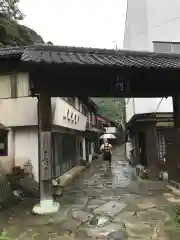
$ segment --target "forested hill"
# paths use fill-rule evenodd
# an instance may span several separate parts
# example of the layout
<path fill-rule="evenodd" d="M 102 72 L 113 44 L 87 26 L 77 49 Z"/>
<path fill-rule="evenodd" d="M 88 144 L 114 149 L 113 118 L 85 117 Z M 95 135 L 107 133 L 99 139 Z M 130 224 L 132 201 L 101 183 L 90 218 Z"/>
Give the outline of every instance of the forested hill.
<path fill-rule="evenodd" d="M 111 120 L 115 121 L 120 122 L 123 116 L 124 104 L 124 99 L 120 98 L 92 98 L 92 100 L 96 103 L 99 108 L 99 114 L 100 114 L 106 117 Z"/>
<path fill-rule="evenodd" d="M 5 46 L 18 46 L 29 45 L 35 43 L 43 43 L 43 40 L 40 35 L 39 35 L 33 30 L 25 26 L 21 25 L 15 20 L 11 18 L 7 15 L 0 13 L 0 47 Z"/>

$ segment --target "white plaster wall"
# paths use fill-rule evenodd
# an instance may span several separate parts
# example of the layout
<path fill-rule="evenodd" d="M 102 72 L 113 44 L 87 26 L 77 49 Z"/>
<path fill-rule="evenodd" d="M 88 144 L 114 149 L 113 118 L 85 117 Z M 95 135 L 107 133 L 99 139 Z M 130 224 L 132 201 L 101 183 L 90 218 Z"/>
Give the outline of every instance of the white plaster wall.
<path fill-rule="evenodd" d="M 15 135 L 15 165 L 23 167 L 24 163 L 25 163 L 29 160 L 31 161 L 33 168 L 33 173 L 36 181 L 37 180 L 38 181 L 39 170 L 38 165 L 38 133 L 36 129 L 30 129 L 28 130 L 27 128 L 23 130 L 16 130 Z"/>
<path fill-rule="evenodd" d="M 27 97 L 21 97 L 23 98 L 9 99 L 0 99 L 0 121 L 3 125 L 7 127 L 24 126 L 37 126 L 38 121 L 37 118 L 37 98 Z M 87 121 L 87 117 L 86 117 L 79 111 L 62 99 L 60 98 L 52 98 L 52 112 L 53 124 L 60 126 L 78 130 L 85 130 Z M 79 120 L 76 124 L 75 122 L 72 118 L 69 122 L 67 118 L 67 113 L 68 109 L 72 114 L 73 112 L 73 116 L 79 116 Z M 66 119 L 63 118 L 66 117 Z"/>
<path fill-rule="evenodd" d="M 56 98 L 55 107 L 55 112 L 53 118 L 53 124 L 64 127 L 78 130 L 85 131 L 87 122 L 87 117 L 83 115 L 80 111 L 76 110 L 73 106 L 70 105 L 62 99 L 60 98 Z M 71 112 L 73 115 L 73 117 L 68 117 L 68 111 L 70 112 L 69 116 L 71 116 Z M 79 120 L 77 121 L 75 121 L 75 116 L 76 114 L 76 119 L 79 118 Z"/>
<path fill-rule="evenodd" d="M 22 97 L 24 98 L 10 99 L 1 99 L 0 102 L 0 122 L 7 127 L 22 126 L 37 125 L 37 100 L 36 98 L 26 97 Z"/>

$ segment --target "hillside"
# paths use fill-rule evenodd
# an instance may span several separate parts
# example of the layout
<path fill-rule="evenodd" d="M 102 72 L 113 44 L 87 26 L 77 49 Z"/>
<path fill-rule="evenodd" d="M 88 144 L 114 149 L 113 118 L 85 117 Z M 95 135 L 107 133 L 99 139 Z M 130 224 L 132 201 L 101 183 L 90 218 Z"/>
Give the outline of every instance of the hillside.
<path fill-rule="evenodd" d="M 121 118 L 122 120 L 123 115 L 124 103 L 124 99 L 120 98 L 92 98 L 92 100 L 96 103 L 99 108 L 99 114 L 100 114 L 110 119 L 111 120 L 115 121 L 120 122 Z"/>
<path fill-rule="evenodd" d="M 29 45 L 35 43 L 43 43 L 43 40 L 40 35 L 39 35 L 33 30 L 25 26 L 18 24 L 17 21 L 16 21 L 1 13 L 0 16 L 0 46 L 13 46 L 20 45 L 18 46 Z"/>

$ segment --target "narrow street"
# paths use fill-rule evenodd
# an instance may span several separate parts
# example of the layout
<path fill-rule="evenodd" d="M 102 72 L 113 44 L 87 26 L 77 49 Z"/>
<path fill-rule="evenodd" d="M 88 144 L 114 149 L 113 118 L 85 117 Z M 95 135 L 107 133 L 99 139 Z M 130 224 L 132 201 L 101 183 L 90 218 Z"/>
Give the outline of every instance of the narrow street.
<path fill-rule="evenodd" d="M 161 240 L 178 240 L 179 236 L 169 214 L 173 200 L 171 194 L 165 192 L 165 182 L 161 181 L 156 181 L 152 182 L 144 180 L 137 180 L 134 173 L 134 169 L 128 165 L 124 158 L 124 147 L 119 147 L 113 150 L 113 159 L 112 168 L 107 172 L 105 164 L 102 160 L 94 160 L 90 168 L 86 171 L 70 186 L 66 188 L 63 197 L 59 197 L 61 208 L 58 214 L 51 216 L 45 216 L 41 217 L 32 215 L 30 211 L 33 203 L 26 200 L 12 209 L 5 212 L 0 215 L 0 224 L 8 233 L 14 239 L 40 239 L 69 240 L 75 239 L 84 240 L 89 239 L 130 240 L 144 240 L 148 239 Z"/>

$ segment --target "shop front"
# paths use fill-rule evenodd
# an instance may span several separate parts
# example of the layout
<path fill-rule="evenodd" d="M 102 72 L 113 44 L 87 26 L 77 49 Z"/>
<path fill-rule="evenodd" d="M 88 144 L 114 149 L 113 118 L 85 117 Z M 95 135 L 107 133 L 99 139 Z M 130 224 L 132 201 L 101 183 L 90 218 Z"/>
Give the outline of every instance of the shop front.
<path fill-rule="evenodd" d="M 77 137 L 75 134 L 59 133 L 53 133 L 53 166 L 53 174 L 55 178 L 60 176 L 75 166 L 77 163 L 78 158 L 79 154 L 77 146 Z"/>

